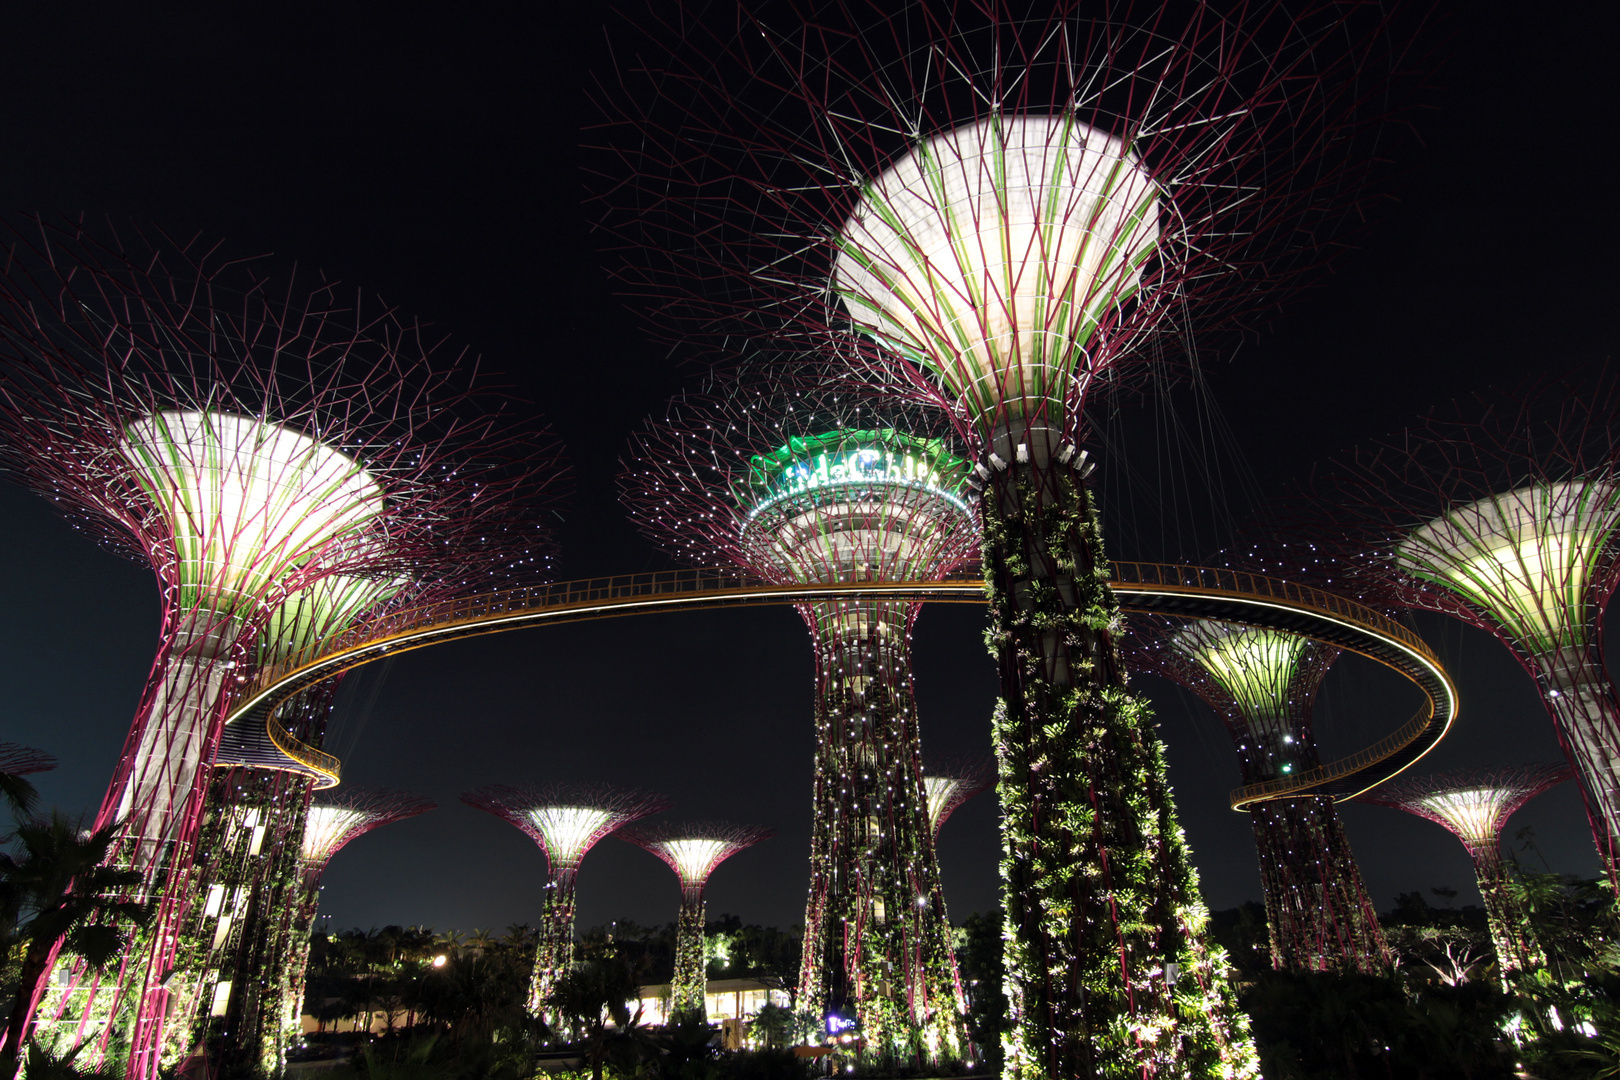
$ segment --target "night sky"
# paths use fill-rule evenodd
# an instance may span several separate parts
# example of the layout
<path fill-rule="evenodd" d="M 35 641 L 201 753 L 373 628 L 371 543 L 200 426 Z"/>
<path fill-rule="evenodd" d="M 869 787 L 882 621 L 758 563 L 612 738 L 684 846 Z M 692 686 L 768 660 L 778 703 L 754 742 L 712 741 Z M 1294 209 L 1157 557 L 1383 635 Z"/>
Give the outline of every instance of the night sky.
<path fill-rule="evenodd" d="M 442 5 L 216 6 L 178 15 L 119 6 L 11 5 L 0 24 L 0 207 L 91 214 L 224 238 L 232 252 L 327 272 L 443 329 L 505 374 L 565 438 L 579 488 L 561 532 L 560 578 L 639 571 L 671 565 L 625 523 L 612 484 L 629 430 L 690 378 L 646 341 L 614 295 L 582 211 L 579 140 L 588 82 L 611 72 L 595 5 Z M 1450 12 L 1428 44 L 1434 83 L 1367 210 L 1369 225 L 1321 288 L 1299 299 L 1260 337 L 1205 365 L 1208 390 L 1131 406 L 1109 422 L 1132 447 L 1130 469 L 1106 461 L 1100 501 L 1116 559 L 1208 555 L 1210 530 L 1179 515 L 1155 480 L 1177 464 L 1154 449 L 1212 400 L 1225 414 L 1231 493 L 1283 494 L 1334 453 L 1390 432 L 1449 399 L 1536 373 L 1595 368 L 1608 360 L 1615 301 L 1613 5 L 1465 4 Z M 769 824 L 779 836 L 723 865 L 709 887 L 709 911 L 785 927 L 803 920 L 810 805 L 812 658 L 803 623 L 786 607 L 655 616 L 531 630 L 442 645 L 349 678 L 329 746 L 345 758 L 345 781 L 425 793 L 442 808 L 362 838 L 333 859 L 321 910 L 335 927 L 404 924 L 496 929 L 537 918 L 543 859 L 518 830 L 457 802 L 459 793 L 484 782 L 606 781 L 658 790 L 675 800 L 674 816 Z M 111 773 L 156 647 L 159 597 L 150 572 L 97 549 L 33 495 L 0 483 L 0 736 L 57 754 L 62 767 L 37 779 L 46 804 L 92 813 Z M 1183 819 L 1212 908 L 1260 898 L 1249 820 L 1226 809 L 1238 772 L 1228 739 L 1209 712 L 1188 695 L 1144 678 L 1157 705 Z M 1554 760 L 1558 747 L 1528 678 L 1490 637 L 1448 621 L 1418 623 L 1458 678 L 1464 715 L 1420 770 Z M 926 756 L 986 755 L 996 677 L 974 606 L 932 606 L 920 616 L 914 650 Z M 1383 807 L 1343 808 L 1354 851 L 1380 908 L 1399 892 L 1441 886 L 1477 901 L 1464 848 L 1441 828 Z M 609 839 L 584 862 L 578 923 L 670 921 L 678 898 L 673 874 L 645 852 Z M 1396 678 L 1352 658 L 1330 675 L 1317 725 L 1325 757 L 1352 751 L 1404 722 L 1419 699 Z M 995 904 L 998 845 L 992 794 L 959 809 L 940 839 L 948 904 L 956 919 Z M 1545 860 L 1556 870 L 1596 874 L 1597 859 L 1572 785 L 1536 800 L 1507 827 L 1532 826 Z"/>

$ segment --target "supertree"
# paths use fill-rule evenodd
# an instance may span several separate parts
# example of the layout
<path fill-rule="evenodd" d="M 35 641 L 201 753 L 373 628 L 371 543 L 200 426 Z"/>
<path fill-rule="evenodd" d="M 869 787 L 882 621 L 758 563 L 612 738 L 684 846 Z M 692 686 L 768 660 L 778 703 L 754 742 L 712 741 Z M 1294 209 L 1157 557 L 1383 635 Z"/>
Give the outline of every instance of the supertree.
<path fill-rule="evenodd" d="M 163 622 L 157 659 L 96 824 L 120 824 L 112 862 L 143 875 L 136 898 L 153 900 L 158 914 L 106 981 L 82 970 L 51 988 L 53 1029 L 96 1040 L 95 1055 L 127 1055 L 129 1076 L 145 1079 L 184 1055 L 201 973 L 179 967 L 179 941 L 189 899 L 204 892 L 193 871 L 210 767 L 233 692 L 248 681 L 267 622 L 285 601 L 331 576 L 380 582 L 407 578 L 509 497 L 555 479 L 523 469 L 523 457 L 545 445 L 509 418 L 506 398 L 470 389 L 476 368 L 465 355 L 436 356 L 440 343 L 387 308 L 344 302 L 329 281 L 270 283 L 250 261 L 230 260 L 206 244 L 142 235 L 97 237 L 75 222 L 12 222 L 0 284 L 0 461 L 11 478 L 47 496 L 76 523 L 153 568 L 162 591 Z"/>
<path fill-rule="evenodd" d="M 995 766 L 992 759 L 940 762 L 925 771 L 923 778 L 926 803 L 931 829 L 931 836 L 936 854 L 940 830 L 956 809 L 975 796 L 990 788 L 995 782 Z M 942 921 L 948 926 L 950 922 L 941 892 L 940 909 Z M 956 975 L 960 989 L 960 971 Z M 966 997 L 964 992 L 963 1001 L 966 1009 Z"/>
<path fill-rule="evenodd" d="M 1547 958 L 1510 886 L 1510 877 L 1500 849 L 1501 831 L 1509 817 L 1537 795 L 1570 778 L 1574 771 L 1566 764 L 1541 764 L 1498 769 L 1478 769 L 1415 777 L 1400 776 L 1359 797 L 1363 800 L 1400 809 L 1442 825 L 1459 838 L 1469 852 L 1483 899 L 1504 986 L 1513 973 L 1545 966 Z"/>
<path fill-rule="evenodd" d="M 283 907 L 280 913 L 286 927 L 275 935 L 284 945 L 283 970 L 278 973 L 279 993 L 266 996 L 265 1008 L 270 1009 L 283 1026 L 282 1042 L 290 1042 L 299 1030 L 313 925 L 319 905 L 322 878 L 329 862 L 338 851 L 357 838 L 381 826 L 424 813 L 437 807 L 433 801 L 409 794 L 379 789 L 349 788 L 309 804 L 297 852 L 297 873 L 294 902 Z"/>
<path fill-rule="evenodd" d="M 299 900 L 299 853 L 311 794 L 335 781 L 306 762 L 318 761 L 341 675 L 294 695 L 269 720 L 279 734 L 273 736 L 264 722 L 227 725 L 215 761 L 197 851 L 203 879 L 237 898 L 231 909 L 210 917 L 204 897 L 193 898 L 180 947 L 200 953 L 193 967 L 206 973 L 199 993 L 213 1005 L 195 1019 L 193 1041 L 209 1045 L 209 1059 L 225 1067 L 255 1067 L 270 1075 L 281 1071 L 290 1035 L 281 1007 L 297 974 L 287 962 L 300 954 L 289 938 Z M 417 563 L 414 579 L 329 576 L 289 598 L 270 618 L 258 644 L 260 668 L 307 653 L 359 623 L 398 610 L 470 593 L 530 582 L 545 573 L 543 537 L 522 526 L 539 505 L 532 499 L 506 507 L 505 517 L 486 506 L 477 536 L 446 536 L 442 556 Z M 275 740 L 301 748 L 303 760 L 293 759 Z"/>
<path fill-rule="evenodd" d="M 180 965 L 203 973 L 197 991 L 200 1004 L 192 1022 L 191 1045 L 207 1045 L 210 1059 L 222 1065 L 256 1067 L 271 1076 L 282 1067 L 285 1048 L 285 998 L 292 973 L 287 961 L 301 955 L 300 944 L 288 940 L 301 898 L 301 846 L 313 792 L 336 781 L 303 761 L 290 758 L 275 741 L 265 724 L 236 724 L 225 728 L 215 755 L 196 845 L 196 875 L 207 887 L 191 899 L 181 928 Z M 407 579 L 330 575 L 291 595 L 268 619 L 256 648 L 258 666 L 272 663 L 291 650 L 329 633 L 340 632 L 362 614 L 399 593 Z M 334 679 L 317 685 L 284 704 L 270 721 L 302 747 L 314 750 L 321 746 L 340 680 Z"/>
<path fill-rule="evenodd" d="M 975 796 L 988 789 L 995 784 L 995 770 L 992 762 L 974 762 L 940 764 L 925 771 L 924 786 L 930 822 L 937 843 L 938 832 L 956 809 Z"/>
<path fill-rule="evenodd" d="M 1311 721 L 1316 694 L 1340 650 L 1288 632 L 1210 620 L 1188 622 L 1156 616 L 1135 615 L 1121 648 L 1130 670 L 1161 676 L 1195 693 L 1219 715 L 1233 741 L 1245 785 L 1277 780 L 1319 767 L 1320 760 Z M 1388 949 L 1331 795 L 1293 794 L 1255 804 L 1249 811 L 1257 848 L 1273 966 L 1279 969 L 1381 973 L 1391 967 Z"/>
<path fill-rule="evenodd" d="M 956 454 L 939 411 L 904 405 L 872 405 L 869 389 L 802 388 L 757 368 L 728 380 L 729 394 L 680 397 L 637 437 L 621 483 L 625 503 L 644 534 L 685 561 L 731 568 L 783 583 L 934 580 L 974 558 L 978 539 L 966 481 L 970 465 Z M 816 681 L 811 873 L 799 991 L 800 1008 L 820 1023 L 829 1011 L 855 1010 L 868 1046 L 883 1053 L 959 1058 L 967 1050 L 960 986 L 950 945 L 924 789 L 910 659 L 910 635 L 919 605 L 902 602 L 824 600 L 797 605 L 815 643 Z"/>
<path fill-rule="evenodd" d="M 669 1018 L 672 1025 L 689 1022 L 706 1023 L 706 955 L 704 890 L 709 877 L 721 862 L 775 834 L 773 829 L 717 823 L 699 823 L 688 825 L 631 826 L 620 831 L 621 838 L 642 847 L 666 863 L 679 877 L 681 892 Z"/>
<path fill-rule="evenodd" d="M 198 846 L 204 879 L 236 896 L 235 910 L 210 919 L 201 896 L 193 900 L 181 945 L 205 954 L 192 966 L 206 972 L 200 993 L 215 1006 L 195 1020 L 194 1043 L 208 1043 L 210 1059 L 225 1067 L 256 1067 L 269 1075 L 280 1072 L 291 1035 L 281 1009 L 295 975 L 287 960 L 300 954 L 288 939 L 299 900 L 299 852 L 312 791 L 336 781 L 309 763 L 328 757 L 320 753 L 342 675 L 294 695 L 266 722 L 227 725 L 218 750 Z M 258 643 L 258 668 L 280 665 L 318 651 L 321 643 L 395 612 L 466 594 L 533 583 L 546 577 L 550 544 L 544 529 L 537 532 L 532 519 L 547 503 L 529 490 L 520 502 L 495 491 L 475 520 L 451 519 L 440 524 L 441 549 L 434 558 L 417 560 L 410 576 L 358 577 L 333 574 L 290 596 L 270 617 Z M 546 468 L 532 455 L 525 468 Z M 220 982 L 232 984 L 219 1001 Z M 282 746 L 290 741 L 294 758 Z"/>
<path fill-rule="evenodd" d="M 544 1017 L 555 981 L 568 970 L 573 961 L 576 881 L 581 861 L 594 845 L 623 826 L 669 808 L 669 801 L 661 796 L 607 786 L 554 785 L 549 787 L 489 785 L 463 795 L 462 802 L 508 821 L 533 839 L 547 859 L 549 874 L 539 927 L 538 944 L 528 1000 L 529 1012 Z"/>
<path fill-rule="evenodd" d="M 1383 602 L 1450 615 L 1493 634 L 1532 676 L 1580 785 L 1596 845 L 1613 888 L 1620 891 L 1620 701 L 1603 659 L 1603 610 L 1620 579 L 1620 474 L 1620 441 L 1612 421 L 1620 399 L 1615 379 L 1605 373 L 1596 385 L 1549 382 L 1480 397 L 1443 415 L 1431 415 L 1394 439 L 1353 454 L 1320 489 L 1312 532 L 1321 550 L 1338 560 L 1341 583 Z"/>
<path fill-rule="evenodd" d="M 1004 696 L 995 723 L 1003 812 L 1006 969 L 1014 1020 L 1005 1043 L 1013 1077 L 1111 1073 L 1253 1074 L 1257 1059 L 1219 961 L 1206 946 L 1206 915 L 1169 795 L 1161 750 L 1141 703 L 1127 692 L 1111 638 L 1117 618 L 1080 451 L 1083 405 L 1093 385 L 1123 381 L 1196 329 L 1224 325 L 1276 299 L 1285 281 L 1322 260 L 1373 159 L 1360 135 L 1378 130 L 1366 97 L 1384 82 L 1364 78 L 1385 18 L 1372 4 L 1319 2 L 1287 15 L 1276 5 L 1141 5 L 1060 0 L 1021 17 L 999 0 L 944 4 L 804 3 L 724 22 L 649 13 L 614 86 L 603 90 L 602 221 L 630 251 L 622 278 L 672 340 L 859 336 L 861 344 L 837 350 L 953 416 L 981 459 L 984 560 Z M 833 349 L 807 347 L 809 362 L 826 364 Z"/>

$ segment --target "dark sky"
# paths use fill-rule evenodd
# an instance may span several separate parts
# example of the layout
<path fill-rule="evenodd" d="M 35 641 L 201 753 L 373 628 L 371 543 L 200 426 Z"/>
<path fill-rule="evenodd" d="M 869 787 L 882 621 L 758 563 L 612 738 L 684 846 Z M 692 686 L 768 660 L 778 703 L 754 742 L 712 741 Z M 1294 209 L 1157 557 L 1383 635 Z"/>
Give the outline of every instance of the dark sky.
<path fill-rule="evenodd" d="M 377 293 L 477 350 L 558 426 L 577 469 L 579 493 L 563 531 L 562 577 L 653 569 L 667 564 L 624 523 L 611 484 L 627 432 L 681 384 L 681 374 L 644 340 L 614 298 L 580 209 L 579 132 L 586 81 L 609 70 L 595 5 L 438 5 L 221 6 L 179 13 L 69 5 L 13 5 L 0 20 L 0 201 L 7 209 L 88 212 L 226 238 L 232 251 L 317 269 Z M 1401 426 L 1421 411 L 1490 384 L 1605 363 L 1614 309 L 1612 8 L 1459 3 L 1430 51 L 1449 56 L 1368 212 L 1370 225 L 1324 287 L 1298 301 L 1261 337 L 1207 368 L 1208 382 L 1259 491 L 1282 492 L 1328 455 Z M 421 791 L 442 809 L 362 838 L 332 862 L 322 909 L 338 926 L 413 923 L 468 929 L 535 919 L 543 862 L 519 831 L 456 802 L 459 792 L 485 781 L 599 780 L 644 786 L 675 798 L 678 815 L 767 823 L 780 835 L 718 870 L 709 909 L 783 927 L 800 921 L 805 890 L 811 755 L 811 654 L 802 623 L 784 608 L 656 616 L 527 631 L 440 646 L 349 680 L 334 738 L 351 782 Z M 0 484 L 0 736 L 58 754 L 62 768 L 39 779 L 47 804 L 93 810 L 110 775 L 156 644 L 158 596 L 149 572 L 98 550 L 31 495 Z M 1238 773 L 1227 738 L 1193 699 L 1144 679 L 1158 704 L 1182 814 L 1212 907 L 1259 898 L 1248 820 L 1225 807 Z M 1426 764 L 1438 768 L 1553 759 L 1558 749 L 1526 675 L 1486 636 L 1437 619 L 1421 624 L 1458 676 L 1464 717 Z M 981 610 L 939 606 L 922 613 L 914 645 L 926 753 L 986 753 L 996 673 L 980 642 Z M 1474 897 L 1463 847 L 1437 827 L 1380 807 L 1345 808 L 1353 846 L 1380 907 L 1400 891 L 1447 885 Z M 677 896 L 672 874 L 644 852 L 608 840 L 587 859 L 581 878 L 580 924 L 672 919 Z M 1327 753 L 1348 752 L 1395 727 L 1416 707 L 1413 695 L 1358 660 L 1331 675 L 1318 725 Z M 956 918 L 995 902 L 997 844 L 992 796 L 967 804 L 943 831 L 941 854 L 949 902 Z M 1574 791 L 1567 785 L 1535 802 L 1508 826 L 1532 825 L 1552 867 L 1591 874 L 1597 864 Z M 1156 557 L 1140 523 L 1157 498 L 1151 483 L 1101 494 L 1134 528 L 1109 524 L 1114 557 Z M 1139 407 L 1118 422 L 1154 431 L 1163 410 Z M 1165 462 L 1131 461 L 1148 478 Z"/>

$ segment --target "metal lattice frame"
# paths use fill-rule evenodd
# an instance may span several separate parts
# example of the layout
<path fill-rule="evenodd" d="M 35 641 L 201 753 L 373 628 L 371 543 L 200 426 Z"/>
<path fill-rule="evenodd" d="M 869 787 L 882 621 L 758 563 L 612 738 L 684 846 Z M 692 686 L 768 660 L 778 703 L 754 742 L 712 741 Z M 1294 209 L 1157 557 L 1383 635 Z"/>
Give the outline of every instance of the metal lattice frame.
<path fill-rule="evenodd" d="M 679 877 L 681 893 L 669 1016 L 671 1023 L 707 1023 L 706 996 L 706 932 L 704 892 L 708 878 L 722 861 L 774 835 L 773 829 L 715 823 L 699 823 L 690 825 L 664 825 L 642 828 L 631 826 L 618 832 L 621 838 L 642 847 L 667 864 Z"/>
<path fill-rule="evenodd" d="M 58 765 L 58 760 L 52 755 L 40 750 L 11 742 L 0 742 L 0 773 L 15 776 L 29 775 L 54 770 Z"/>
<path fill-rule="evenodd" d="M 725 334 L 810 338 L 893 381 L 897 393 L 941 405 L 981 454 L 985 563 L 1005 699 L 996 727 L 1003 804 L 1008 992 L 1015 1012 L 1006 1065 L 1014 1078 L 1176 1070 L 1191 1075 L 1254 1075 L 1258 1061 L 1220 963 L 1205 947 L 1206 917 L 1173 813 L 1156 736 L 1124 688 L 1110 639 L 1114 616 L 1078 442 L 1084 399 L 1097 382 L 1118 382 L 1197 322 L 1208 327 L 1275 300 L 1288 274 L 1319 262 L 1371 159 L 1356 138 L 1368 44 L 1356 29 L 1362 15 L 1383 26 L 1371 5 L 1325 3 L 1288 15 L 1269 3 L 1220 13 L 1210 5 L 1048 4 L 1027 20 L 996 2 L 810 5 L 724 23 L 651 15 L 614 88 L 604 91 L 603 224 L 633 249 L 621 277 L 673 340 L 726 342 Z M 808 348 L 809 363 L 827 364 L 826 348 Z"/>
<path fill-rule="evenodd" d="M 1543 967 L 1548 961 L 1509 885 L 1509 875 L 1500 848 L 1501 832 L 1508 818 L 1532 798 L 1575 775 L 1567 764 L 1540 764 L 1501 769 L 1468 770 L 1414 777 L 1400 776 L 1361 796 L 1362 800 L 1401 809 L 1445 827 L 1460 839 L 1468 851 L 1484 901 L 1503 982 L 1514 972 Z"/>
<path fill-rule="evenodd" d="M 938 411 L 871 404 L 870 388 L 804 389 L 759 371 L 734 378 L 728 397 L 681 398 L 639 437 L 621 482 L 625 501 L 642 532 L 679 557 L 702 564 L 724 565 L 781 583 L 938 579 L 974 558 L 977 533 L 965 483 L 969 466 L 951 451 Z M 916 604 L 827 600 L 798 606 L 815 644 L 817 734 L 810 884 L 799 992 L 800 1008 L 820 1020 L 829 1010 L 854 1010 L 870 1047 L 883 1052 L 955 1059 L 967 1052 L 963 1000 L 950 943 L 923 783 L 909 649 Z"/>
<path fill-rule="evenodd" d="M 1341 560 L 1341 581 L 1378 601 L 1448 614 L 1495 635 L 1533 678 L 1580 785 L 1597 848 L 1614 888 L 1620 892 L 1620 699 L 1603 661 L 1603 610 L 1620 580 L 1620 441 L 1612 422 L 1620 397 L 1620 384 L 1606 375 L 1597 387 L 1549 383 L 1473 400 L 1447 416 L 1430 416 L 1395 439 L 1358 453 L 1342 464 L 1319 506 L 1318 545 Z"/>
<path fill-rule="evenodd" d="M 481 530 L 531 532 L 535 559 L 544 558 L 544 534 L 510 514 L 514 496 L 538 493 L 558 479 L 553 445 L 512 423 L 504 398 L 466 389 L 470 358 L 446 353 L 392 310 L 347 302 L 328 281 L 270 283 L 248 262 L 232 261 L 197 241 L 87 231 L 74 222 L 8 222 L 9 259 L 0 278 L 0 459 L 9 477 L 44 494 L 75 523 L 155 569 L 164 597 L 160 651 L 96 825 L 121 824 L 113 859 L 144 874 L 140 895 L 158 901 L 158 918 L 137 938 L 112 979 L 54 983 L 47 1009 L 57 1028 L 98 1042 L 90 1058 L 106 1052 L 115 1033 L 129 1053 L 129 1076 L 148 1079 L 186 1054 L 199 972 L 174 970 L 186 902 L 199 886 L 192 873 L 210 762 L 233 691 L 250 680 L 260 635 L 282 602 L 332 576 L 397 581 L 459 546 L 476 547 Z"/>
<path fill-rule="evenodd" d="M 529 1012 L 544 1019 L 548 1001 L 557 978 L 566 973 L 573 961 L 576 882 L 580 862 L 595 844 L 625 825 L 668 809 L 670 802 L 662 796 L 607 786 L 552 785 L 548 787 L 489 785 L 463 795 L 462 802 L 506 820 L 534 840 L 548 861 L 548 878 L 538 933 L 538 945 L 528 1000 Z"/>
<path fill-rule="evenodd" d="M 1168 679 L 1195 693 L 1219 715 L 1234 743 L 1244 784 L 1254 784 L 1318 768 L 1321 764 L 1310 722 L 1316 694 L 1340 651 L 1288 632 L 1213 621 L 1190 622 L 1137 614 L 1123 650 L 1129 668 Z M 1260 866 L 1273 965 L 1279 969 L 1385 972 L 1390 968 L 1390 954 L 1342 824 L 1330 797 L 1309 795 L 1266 800 L 1250 807 Z"/>

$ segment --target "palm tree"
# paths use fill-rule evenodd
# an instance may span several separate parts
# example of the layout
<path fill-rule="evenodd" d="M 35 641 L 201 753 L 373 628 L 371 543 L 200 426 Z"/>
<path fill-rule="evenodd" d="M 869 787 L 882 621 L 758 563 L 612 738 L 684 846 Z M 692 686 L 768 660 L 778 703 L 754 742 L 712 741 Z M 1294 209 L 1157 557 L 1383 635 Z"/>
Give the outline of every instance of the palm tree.
<path fill-rule="evenodd" d="M 465 944 L 465 936 L 461 931 L 449 930 L 438 935 L 435 943 L 448 958 L 453 959 L 457 957 Z"/>
<path fill-rule="evenodd" d="M 14 818 L 23 818 L 31 814 L 37 800 L 37 789 L 19 773 L 0 771 L 0 799 L 10 806 Z"/>
<path fill-rule="evenodd" d="M 646 1039 L 638 1029 L 642 1011 L 639 1001 L 639 972 L 624 960 L 614 957 L 576 963 L 555 985 L 550 1000 L 551 1008 L 573 1028 L 591 1066 L 593 1080 L 602 1080 L 604 1065 L 609 1056 L 634 1058 Z M 637 1003 L 633 1014 L 630 1008 L 632 1002 Z"/>
<path fill-rule="evenodd" d="M 0 1077 L 14 1077 L 31 1017 L 33 993 L 58 945 L 97 970 L 116 959 L 126 947 L 129 926 L 144 926 L 152 914 L 151 905 L 116 898 L 142 881 L 139 873 L 102 865 L 117 834 L 118 822 L 86 835 L 75 821 L 55 812 L 49 820 L 31 820 L 19 825 L 14 836 L 21 851 L 0 853 L 0 949 L 23 951 L 20 972 L 0 1050 Z"/>
<path fill-rule="evenodd" d="M 750 1035 L 767 1049 L 774 1050 L 784 1048 L 792 1038 L 795 1019 L 791 1008 L 767 1002 L 755 1013 L 748 1025 Z"/>
<path fill-rule="evenodd" d="M 32 816 L 39 795 L 32 783 L 24 779 L 25 775 L 55 769 L 57 762 L 54 756 L 12 742 L 0 742 L 0 800 L 9 805 L 14 819 L 25 820 Z"/>

